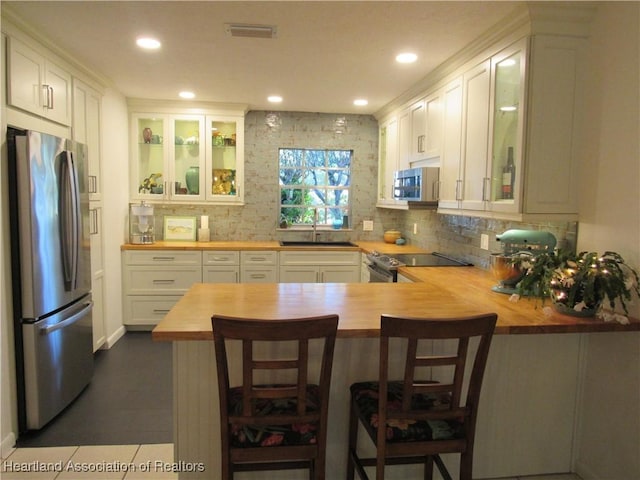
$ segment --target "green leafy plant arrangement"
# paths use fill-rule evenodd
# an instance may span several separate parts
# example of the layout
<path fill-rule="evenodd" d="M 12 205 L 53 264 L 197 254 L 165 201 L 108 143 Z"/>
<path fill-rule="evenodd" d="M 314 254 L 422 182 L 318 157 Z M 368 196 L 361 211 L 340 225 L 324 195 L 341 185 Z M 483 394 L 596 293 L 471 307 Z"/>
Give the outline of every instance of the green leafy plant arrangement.
<path fill-rule="evenodd" d="M 595 252 L 581 252 L 577 255 L 559 250 L 554 253 L 544 253 L 538 256 L 522 255 L 514 258 L 513 263 L 525 273 L 517 287 L 519 294 L 538 297 L 544 300 L 549 297 L 557 304 L 578 312 L 585 310 L 596 310 L 608 300 L 608 304 L 611 309 L 615 308 L 616 301 L 619 301 L 624 311 L 628 315 L 627 302 L 631 300 L 633 292 L 640 297 L 639 277 L 636 271 L 628 265 L 618 253 L 606 251 L 602 256 Z"/>

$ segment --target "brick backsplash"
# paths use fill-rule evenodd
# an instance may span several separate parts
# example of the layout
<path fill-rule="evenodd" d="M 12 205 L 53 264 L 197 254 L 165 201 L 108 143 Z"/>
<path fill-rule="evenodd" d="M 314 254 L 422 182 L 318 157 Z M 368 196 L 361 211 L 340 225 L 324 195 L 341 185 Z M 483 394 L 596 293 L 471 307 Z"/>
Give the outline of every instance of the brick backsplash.
<path fill-rule="evenodd" d="M 484 268 L 488 268 L 490 252 L 500 252 L 500 247 L 494 236 L 512 228 L 546 230 L 554 233 L 560 246 L 575 247 L 577 224 L 569 222 L 534 224 L 526 224 L 471 217 L 438 214 L 433 210 L 393 210 L 376 208 L 378 163 L 378 122 L 373 116 L 368 115 L 251 111 L 245 116 L 245 206 L 195 205 L 155 205 L 157 239 L 162 237 L 163 215 L 208 215 L 210 219 L 211 239 L 215 241 L 226 240 L 252 240 L 259 241 L 309 239 L 309 233 L 277 229 L 279 213 L 278 149 L 282 147 L 351 149 L 354 153 L 352 167 L 350 229 L 323 232 L 324 238 L 332 240 L 381 240 L 385 230 L 396 229 L 401 231 L 409 244 L 417 245 L 430 251 L 438 251 L 462 258 Z M 487 251 L 480 249 L 480 237 L 482 233 L 489 235 L 491 248 Z M 374 220 L 374 232 L 362 232 L 362 220 Z M 413 223 L 418 223 L 418 234 L 413 234 Z"/>

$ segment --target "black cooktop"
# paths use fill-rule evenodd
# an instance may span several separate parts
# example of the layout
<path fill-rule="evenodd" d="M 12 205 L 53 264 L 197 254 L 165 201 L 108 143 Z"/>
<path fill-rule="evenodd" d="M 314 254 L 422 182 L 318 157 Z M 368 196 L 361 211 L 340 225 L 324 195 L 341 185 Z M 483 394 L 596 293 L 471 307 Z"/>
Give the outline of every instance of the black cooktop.
<path fill-rule="evenodd" d="M 435 252 L 430 254 L 395 254 L 392 256 L 407 267 L 448 266 L 472 266 L 472 264 L 446 256 L 446 255 Z"/>

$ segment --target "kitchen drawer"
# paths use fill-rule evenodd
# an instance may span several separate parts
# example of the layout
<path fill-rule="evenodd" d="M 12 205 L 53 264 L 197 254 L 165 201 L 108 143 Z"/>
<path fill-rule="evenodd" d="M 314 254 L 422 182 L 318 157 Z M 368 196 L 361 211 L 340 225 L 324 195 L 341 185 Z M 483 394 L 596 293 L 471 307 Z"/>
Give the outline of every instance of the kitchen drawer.
<path fill-rule="evenodd" d="M 129 266 L 123 270 L 123 286 L 125 295 L 151 295 L 182 294 L 186 292 L 193 284 L 202 282 L 202 270 L 200 266 L 169 267 L 137 266 Z"/>
<path fill-rule="evenodd" d="M 275 266 L 241 266 L 241 283 L 278 283 L 278 273 L 277 268 Z"/>
<path fill-rule="evenodd" d="M 280 251 L 280 266 L 289 265 L 314 265 L 318 266 L 327 265 L 359 265 L 360 261 L 360 252 L 348 251 L 336 251 L 332 252 L 324 251 Z"/>
<path fill-rule="evenodd" d="M 124 303 L 124 325 L 155 325 L 159 323 L 169 311 L 182 297 L 178 296 L 164 295 L 166 296 L 125 296 Z"/>
<path fill-rule="evenodd" d="M 201 266 L 202 256 L 200 251 L 146 250 L 126 250 L 124 253 L 124 263 L 127 265 L 194 265 Z"/>
<path fill-rule="evenodd" d="M 239 275 L 239 267 L 236 265 L 219 265 L 217 266 L 207 266 L 203 267 L 203 283 L 238 283 Z"/>
<path fill-rule="evenodd" d="M 211 265 L 239 265 L 240 261 L 240 252 L 236 251 L 204 251 L 203 253 L 202 266 Z"/>
<path fill-rule="evenodd" d="M 265 265 L 276 266 L 278 261 L 278 252 L 274 251 L 242 251 L 240 253 L 241 265 Z"/>

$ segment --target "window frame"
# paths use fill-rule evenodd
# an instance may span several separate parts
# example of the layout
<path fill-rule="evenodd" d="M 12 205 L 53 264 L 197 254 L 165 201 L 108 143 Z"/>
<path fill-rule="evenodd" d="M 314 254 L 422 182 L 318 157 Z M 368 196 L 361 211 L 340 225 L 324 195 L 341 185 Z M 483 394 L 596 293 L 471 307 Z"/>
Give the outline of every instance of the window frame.
<path fill-rule="evenodd" d="M 287 227 L 300 227 L 313 226 L 342 228 L 344 218 L 348 216 L 351 208 L 351 185 L 352 165 L 354 153 L 352 149 L 281 147 L 278 151 L 279 202 L 279 224 L 286 223 Z M 289 159 L 284 158 L 285 152 L 289 152 Z M 287 198 L 292 203 L 285 203 Z"/>

